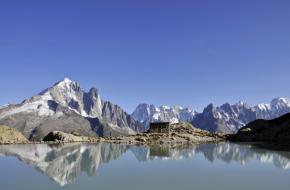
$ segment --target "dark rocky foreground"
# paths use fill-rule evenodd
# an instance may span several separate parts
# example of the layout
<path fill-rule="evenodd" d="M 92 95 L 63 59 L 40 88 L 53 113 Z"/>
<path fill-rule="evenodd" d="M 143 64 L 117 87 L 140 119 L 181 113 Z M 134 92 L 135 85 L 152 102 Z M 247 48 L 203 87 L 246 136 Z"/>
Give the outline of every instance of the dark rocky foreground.
<path fill-rule="evenodd" d="M 253 142 L 257 144 L 262 147 L 268 148 L 279 149 L 285 149 L 289 150 L 290 148 L 290 113 L 288 113 L 278 118 L 271 120 L 265 120 L 261 119 L 254 121 L 243 127 L 236 133 L 238 134 L 230 135 L 228 136 L 228 140 L 232 141 L 241 142 Z"/>

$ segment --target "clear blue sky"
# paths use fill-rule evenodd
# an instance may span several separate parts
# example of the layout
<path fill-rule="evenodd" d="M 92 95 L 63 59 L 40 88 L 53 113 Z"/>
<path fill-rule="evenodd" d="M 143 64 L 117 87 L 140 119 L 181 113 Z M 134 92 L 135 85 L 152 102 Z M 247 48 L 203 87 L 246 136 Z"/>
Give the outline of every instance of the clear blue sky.
<path fill-rule="evenodd" d="M 90 87 L 94 86 L 98 88 L 103 99 L 109 100 L 123 107 L 126 111 L 131 112 L 139 103 L 144 102 L 159 105 L 164 104 L 190 106 L 200 111 L 209 103 L 213 102 L 217 105 L 227 102 L 233 103 L 239 100 L 245 100 L 252 104 L 269 101 L 273 98 L 279 96 L 290 97 L 290 0 L 142 0 L 78 0 L 0 0 L 0 63 L 1 67 L 0 84 L 1 93 L 0 98 L 0 104 L 8 103 L 17 103 L 50 86 L 55 82 L 65 77 L 78 81 L 86 90 Z"/>

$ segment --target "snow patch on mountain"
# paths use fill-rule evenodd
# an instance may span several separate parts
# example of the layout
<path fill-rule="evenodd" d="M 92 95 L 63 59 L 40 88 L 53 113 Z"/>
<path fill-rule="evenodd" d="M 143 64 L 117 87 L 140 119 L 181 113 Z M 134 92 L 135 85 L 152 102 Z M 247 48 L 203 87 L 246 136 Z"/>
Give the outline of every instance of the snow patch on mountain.
<path fill-rule="evenodd" d="M 48 102 L 50 100 L 52 100 L 52 97 L 48 94 L 47 93 L 42 96 L 36 97 L 35 97 L 30 100 L 28 100 L 23 103 L 19 106 L 14 109 L 7 111 L 0 115 L 0 119 L 5 117 L 11 115 L 23 112 L 31 113 L 32 112 L 37 112 L 38 114 L 38 116 L 50 116 L 54 114 L 54 111 L 50 109 Z"/>

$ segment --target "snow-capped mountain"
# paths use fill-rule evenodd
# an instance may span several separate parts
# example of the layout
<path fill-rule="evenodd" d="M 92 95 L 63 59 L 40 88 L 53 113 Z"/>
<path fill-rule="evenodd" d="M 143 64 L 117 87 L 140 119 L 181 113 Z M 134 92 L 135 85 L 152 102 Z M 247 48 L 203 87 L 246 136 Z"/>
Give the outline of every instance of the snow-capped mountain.
<path fill-rule="evenodd" d="M 290 112 L 290 101 L 285 98 L 275 98 L 268 104 L 259 104 L 256 106 L 251 107 L 247 103 L 243 102 L 239 102 L 235 104 L 231 105 L 228 103 L 224 104 L 220 107 L 216 107 L 212 104 L 206 107 L 202 113 L 196 114 L 195 118 L 190 122 L 196 127 L 208 130 L 212 132 L 216 132 L 235 133 L 240 128 L 244 126 L 250 122 L 259 119 L 273 119 Z"/>
<path fill-rule="evenodd" d="M 145 128 L 148 128 L 148 126 L 150 122 L 161 121 L 165 121 L 175 123 L 186 121 L 190 122 L 194 117 L 196 113 L 195 111 L 194 111 L 190 108 L 184 108 L 177 106 L 170 107 L 168 106 L 163 106 L 157 107 L 153 105 L 142 103 L 144 104 L 139 104 L 135 110 L 131 115 L 134 119 L 144 124 Z"/>
<path fill-rule="evenodd" d="M 276 118 L 282 115 L 290 112 L 290 101 L 285 98 L 275 98 L 269 103 L 263 104 L 259 104 L 255 106 L 251 106 L 245 102 L 241 101 L 235 104 L 231 105 L 227 103 L 217 107 L 210 103 L 201 113 L 198 113 L 189 108 L 182 108 L 177 106 L 173 107 L 163 106 L 157 107 L 153 105 L 145 104 L 140 104 L 131 115 L 134 119 L 144 124 L 145 128 L 148 128 L 149 123 L 155 121 L 162 121 L 177 122 L 184 121 L 191 122 L 193 126 L 213 132 L 217 132 L 234 133 L 240 128 L 244 126 L 250 122 L 259 119 L 271 119 Z"/>
<path fill-rule="evenodd" d="M 240 128 L 257 119 L 273 119 L 290 112 L 290 101 L 286 98 L 275 98 L 269 103 L 251 106 L 246 103 L 241 101 L 235 104 L 226 103 L 217 107 L 212 104 L 208 105 L 201 113 L 199 113 L 190 108 L 183 108 L 179 106 L 156 106 L 148 104 L 139 104 L 135 110 L 131 115 L 126 113 L 122 108 L 108 101 L 103 101 L 97 89 L 93 87 L 87 92 L 82 89 L 79 83 L 66 78 L 58 82 L 51 87 L 17 105 L 9 104 L 0 107 L 0 124 L 16 128 L 31 140 L 35 139 L 38 140 L 42 138 L 51 131 L 58 130 L 69 133 L 76 132 L 82 135 L 91 136 L 102 136 L 135 134 L 137 132 L 142 132 L 147 130 L 150 122 L 162 121 L 166 121 L 174 123 L 181 122 L 191 122 L 193 126 L 213 132 L 235 133 Z"/>
<path fill-rule="evenodd" d="M 246 103 L 242 102 L 239 102 L 231 106 L 228 102 L 219 107 L 216 107 L 212 104 L 208 105 L 203 111 L 202 113 L 196 114 L 196 116 L 192 121 L 191 123 L 196 127 L 204 129 L 213 132 L 220 132 L 231 133 L 235 132 L 240 128 L 246 124 L 256 119 L 255 112 L 256 111 L 252 108 Z"/>
<path fill-rule="evenodd" d="M 97 89 L 93 88 L 87 93 L 83 91 L 78 83 L 65 78 L 65 79 L 57 83 L 52 87 L 47 89 L 35 96 L 25 101 L 19 105 L 15 106 L 11 111 L 7 111 L 3 114 L 0 115 L 0 119 L 13 114 L 24 112 L 36 112 L 40 116 L 50 116 L 55 114 L 55 110 L 58 105 L 66 107 L 78 114 L 85 117 L 100 117 L 101 115 L 102 107 L 101 103 L 101 99 L 97 91 Z"/>
<path fill-rule="evenodd" d="M 133 134 L 137 131 L 142 130 L 142 125 L 125 112 L 119 107 L 108 101 L 102 101 L 96 88 L 91 88 L 87 93 L 82 89 L 78 83 L 66 78 L 35 96 L 17 105 L 11 105 L 5 106 L 0 109 L 0 124 L 2 124 L 17 128 L 19 130 L 29 139 L 39 139 L 48 133 L 53 130 L 60 130 L 66 132 L 78 132 L 79 134 L 91 136 L 98 135 L 103 136 L 121 134 Z"/>
<path fill-rule="evenodd" d="M 258 119 L 273 119 L 290 112 L 290 100 L 286 98 L 274 98 L 270 103 L 266 104 L 259 104 L 254 108 L 256 111 L 256 115 Z"/>

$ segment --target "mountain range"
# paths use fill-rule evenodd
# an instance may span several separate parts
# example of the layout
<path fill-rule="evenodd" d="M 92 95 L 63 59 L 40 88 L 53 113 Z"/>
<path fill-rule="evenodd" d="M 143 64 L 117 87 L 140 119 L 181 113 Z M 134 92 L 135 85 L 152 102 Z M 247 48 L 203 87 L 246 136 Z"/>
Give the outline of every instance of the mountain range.
<path fill-rule="evenodd" d="M 96 88 L 92 88 L 87 92 L 81 88 L 80 84 L 67 78 L 55 83 L 52 87 L 51 87 L 28 99 L 19 104 L 14 104 L 4 105 L 0 107 L 0 124 L 9 126 L 17 129 L 25 135 L 29 140 L 40 140 L 47 134 L 52 131 L 57 130 L 69 133 L 77 133 L 87 136 L 106 136 L 127 135 L 147 131 L 150 122 L 163 121 L 167 121 L 175 123 L 180 122 L 189 122 L 195 127 L 207 130 L 211 132 L 235 133 L 242 127 L 248 123 L 257 119 L 272 119 L 290 112 L 290 101 L 286 98 L 275 98 L 270 103 L 253 106 L 241 101 L 235 104 L 226 103 L 217 107 L 212 104 L 210 104 L 200 113 L 189 107 L 185 108 L 178 106 L 157 106 L 143 103 L 138 105 L 132 114 L 128 114 L 119 106 L 109 101 L 102 100 L 98 91 Z"/>
<path fill-rule="evenodd" d="M 170 107 L 168 106 L 162 106 L 158 107 L 153 105 L 147 104 L 140 104 L 131 115 L 134 119 L 142 123 L 145 128 L 148 128 L 148 123 L 158 121 L 181 122 L 189 122 L 195 127 L 214 132 L 235 133 L 242 127 L 251 122 L 257 119 L 273 119 L 290 112 L 290 101 L 286 98 L 275 98 L 269 103 L 263 104 L 259 104 L 255 106 L 251 106 L 245 102 L 241 101 L 235 104 L 226 103 L 220 106 L 215 106 L 211 103 L 200 113 L 189 108 L 184 108 L 177 106 Z"/>

